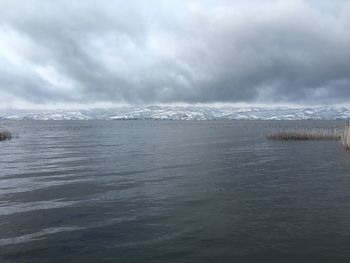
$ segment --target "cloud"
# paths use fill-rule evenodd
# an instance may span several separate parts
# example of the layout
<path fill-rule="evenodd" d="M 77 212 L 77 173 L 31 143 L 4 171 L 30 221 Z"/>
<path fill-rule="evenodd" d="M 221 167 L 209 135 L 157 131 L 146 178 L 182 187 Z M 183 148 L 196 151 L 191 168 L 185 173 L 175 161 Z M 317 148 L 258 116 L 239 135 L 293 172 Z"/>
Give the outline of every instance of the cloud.
<path fill-rule="evenodd" d="M 201 103 L 224 102 L 265 103 L 301 103 L 318 104 L 345 103 L 350 100 L 350 37 L 348 30 L 350 23 L 350 5 L 345 1 L 335 1 L 332 6 L 323 1 L 290 0 L 278 1 L 203 1 L 169 1 L 155 0 L 144 3 L 137 1 L 50 1 L 30 0 L 26 1 L 2 0 L 0 14 L 0 90 L 3 95 L 0 99 L 0 103 L 15 107 L 18 101 L 43 104 L 56 103 L 74 103 L 89 104 L 102 102 L 117 103 Z"/>

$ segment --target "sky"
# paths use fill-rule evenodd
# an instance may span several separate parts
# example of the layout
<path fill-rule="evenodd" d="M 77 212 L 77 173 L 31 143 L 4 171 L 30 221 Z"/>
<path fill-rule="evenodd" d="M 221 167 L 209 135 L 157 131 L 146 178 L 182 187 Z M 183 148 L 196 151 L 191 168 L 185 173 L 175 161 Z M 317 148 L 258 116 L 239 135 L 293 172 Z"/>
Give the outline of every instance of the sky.
<path fill-rule="evenodd" d="M 73 105 L 107 107 L 115 105 L 187 104 L 210 104 L 217 103 L 277 105 L 327 105 L 350 104 L 350 1 L 302 0 L 253 0 L 249 1 L 221 0 L 203 0 L 199 1 L 183 0 L 115 1 L 99 0 L 59 0 L 55 1 L 37 0 L 0 0 L 0 108 L 10 108 L 51 107 L 55 105 L 61 108 Z"/>

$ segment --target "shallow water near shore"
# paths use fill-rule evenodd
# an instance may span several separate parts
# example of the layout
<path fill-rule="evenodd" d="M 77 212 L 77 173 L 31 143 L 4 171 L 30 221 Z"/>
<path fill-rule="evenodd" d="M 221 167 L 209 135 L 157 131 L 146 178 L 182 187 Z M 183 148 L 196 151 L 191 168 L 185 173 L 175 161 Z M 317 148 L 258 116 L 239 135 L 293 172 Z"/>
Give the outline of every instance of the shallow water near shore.
<path fill-rule="evenodd" d="M 336 127 L 344 123 L 336 121 L 112 121 L 1 121 L 0 126 L 18 133 L 18 138 L 0 143 L 0 262 L 350 262 L 350 155 L 337 141 L 269 141 L 263 136 L 270 128 L 307 127 Z"/>

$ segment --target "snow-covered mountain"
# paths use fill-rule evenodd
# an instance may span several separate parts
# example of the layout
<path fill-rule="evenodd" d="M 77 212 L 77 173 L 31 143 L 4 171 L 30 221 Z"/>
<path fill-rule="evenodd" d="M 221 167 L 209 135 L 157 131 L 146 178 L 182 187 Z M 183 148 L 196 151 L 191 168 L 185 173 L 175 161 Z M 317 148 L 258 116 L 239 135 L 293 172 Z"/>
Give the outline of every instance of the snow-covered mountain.
<path fill-rule="evenodd" d="M 321 107 L 299 108 L 287 108 L 241 107 L 231 107 L 227 106 L 223 107 L 203 106 L 136 106 L 130 107 L 121 107 L 110 109 L 80 110 L 68 111 L 70 110 L 42 111 L 0 111 L 0 119 L 13 120 L 143 120 L 147 119 L 156 120 L 304 120 L 308 119 L 323 120 L 350 119 L 350 108 L 342 107 Z"/>

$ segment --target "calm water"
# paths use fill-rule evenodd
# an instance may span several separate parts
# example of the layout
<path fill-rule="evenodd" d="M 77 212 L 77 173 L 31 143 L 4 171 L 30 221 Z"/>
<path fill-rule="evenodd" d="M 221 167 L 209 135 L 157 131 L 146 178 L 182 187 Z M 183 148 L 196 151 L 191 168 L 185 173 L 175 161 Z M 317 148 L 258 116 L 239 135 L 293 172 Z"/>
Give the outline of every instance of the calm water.
<path fill-rule="evenodd" d="M 336 126 L 340 122 L 283 122 L 233 121 L 229 122 L 97 121 L 22 122 L 0 122 L 0 126 L 6 126 L 19 134 L 19 138 L 0 144 L 0 262 L 226 262 L 350 262 L 350 155 L 336 142 L 325 141 L 295 142 L 267 141 L 262 134 L 271 127 L 302 126 Z"/>

